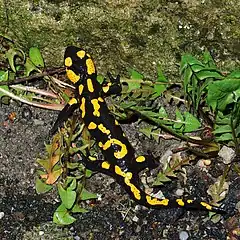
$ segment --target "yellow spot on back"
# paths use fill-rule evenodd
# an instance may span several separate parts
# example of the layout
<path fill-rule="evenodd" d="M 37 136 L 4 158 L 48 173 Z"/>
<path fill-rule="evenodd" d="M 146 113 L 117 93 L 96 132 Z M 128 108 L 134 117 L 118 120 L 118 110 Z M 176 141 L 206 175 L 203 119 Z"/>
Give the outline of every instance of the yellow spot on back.
<path fill-rule="evenodd" d="M 147 202 L 151 205 L 159 205 L 168 206 L 169 200 L 167 199 L 163 199 L 161 200 L 156 198 L 152 198 L 152 197 L 147 195 L 146 198 Z"/>
<path fill-rule="evenodd" d="M 68 56 L 65 60 L 65 66 L 68 67 L 72 66 L 72 59 L 69 57 Z"/>
<path fill-rule="evenodd" d="M 126 173 L 122 171 L 120 167 L 116 165 L 115 168 L 115 173 L 123 177 L 124 179 L 125 184 L 130 187 L 131 191 L 136 199 L 138 200 L 142 199 L 141 198 L 140 190 L 133 184 L 132 184 L 130 180 L 132 179 L 132 173 L 130 172 L 126 172 Z"/>
<path fill-rule="evenodd" d="M 88 129 L 93 130 L 91 129 L 96 129 L 97 125 L 93 122 L 92 122 L 88 125 Z"/>
<path fill-rule="evenodd" d="M 79 95 L 81 95 L 83 91 L 84 87 L 81 83 L 79 86 Z"/>
<path fill-rule="evenodd" d="M 82 59 L 83 59 L 85 55 L 85 51 L 83 50 L 81 50 L 77 52 L 77 56 Z"/>
<path fill-rule="evenodd" d="M 118 151 L 114 152 L 114 155 L 117 159 L 121 159 L 126 156 L 126 155 L 128 151 L 126 145 L 124 144 L 120 141 L 117 139 L 113 138 L 107 141 L 106 142 L 103 146 L 103 150 L 107 150 L 111 145 L 117 145 L 121 147 L 120 151 Z"/>
<path fill-rule="evenodd" d="M 193 203 L 193 200 L 188 199 L 187 202 L 189 204 Z"/>
<path fill-rule="evenodd" d="M 204 202 L 200 202 L 200 204 L 208 210 L 212 210 L 212 206 Z"/>
<path fill-rule="evenodd" d="M 95 73 L 95 67 L 93 62 L 91 58 L 90 58 L 86 60 L 87 71 L 90 76 L 92 74 Z"/>
<path fill-rule="evenodd" d="M 102 125 L 104 124 L 99 124 L 98 127 L 99 130 L 101 131 L 105 134 L 109 135 L 110 134 L 110 130 L 106 129 L 107 128 Z"/>
<path fill-rule="evenodd" d="M 100 106 L 98 102 L 98 99 L 92 99 L 91 102 L 93 106 L 94 110 L 93 115 L 97 117 L 100 117 L 100 111 L 99 113 Z"/>
<path fill-rule="evenodd" d="M 98 143 L 98 144 L 101 149 L 103 147 L 103 143 L 101 142 Z"/>
<path fill-rule="evenodd" d="M 182 199 L 176 199 L 177 204 L 180 206 L 184 206 L 185 205 Z"/>
<path fill-rule="evenodd" d="M 80 109 L 82 112 L 82 117 L 83 119 L 86 113 L 85 106 L 85 98 L 83 97 L 81 102 Z"/>
<path fill-rule="evenodd" d="M 88 91 L 89 90 L 91 92 L 95 91 L 94 90 L 93 86 L 92 81 L 89 77 L 87 80 Z"/>
<path fill-rule="evenodd" d="M 67 68 L 66 72 L 67 76 L 71 82 L 75 83 L 79 81 L 80 77 L 80 76 L 76 74 L 71 70 L 68 70 Z"/>
<path fill-rule="evenodd" d="M 116 119 L 115 121 L 115 125 L 119 125 L 118 121 Z"/>
<path fill-rule="evenodd" d="M 103 98 L 99 97 L 98 96 L 98 101 L 103 102 L 104 102 Z"/>
<path fill-rule="evenodd" d="M 73 98 L 67 103 L 70 105 L 77 104 L 77 100 L 74 98 Z"/>
<path fill-rule="evenodd" d="M 136 162 L 144 162 L 146 160 L 144 156 L 140 156 L 136 158 Z"/>
<path fill-rule="evenodd" d="M 103 161 L 105 162 L 102 162 L 102 166 L 101 164 L 102 168 L 107 169 L 111 168 L 110 167 L 110 165 L 107 161 Z"/>

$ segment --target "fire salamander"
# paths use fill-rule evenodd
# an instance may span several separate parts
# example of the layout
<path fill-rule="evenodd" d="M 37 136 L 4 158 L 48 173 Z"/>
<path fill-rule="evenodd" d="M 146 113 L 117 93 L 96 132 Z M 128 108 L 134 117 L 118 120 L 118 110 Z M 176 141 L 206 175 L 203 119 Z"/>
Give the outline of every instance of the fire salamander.
<path fill-rule="evenodd" d="M 120 79 L 118 75 L 115 79 L 109 73 L 110 82 L 104 81 L 102 85 L 97 81 L 97 73 L 95 65 L 91 56 L 82 49 L 72 46 L 66 48 L 64 59 L 66 68 L 66 73 L 69 80 L 75 85 L 76 91 L 76 97 L 71 99 L 60 113 L 52 131 L 55 132 L 60 122 L 65 121 L 77 107 L 79 107 L 81 116 L 92 137 L 95 139 L 104 156 L 104 160 L 99 160 L 91 161 L 85 156 L 82 157 L 85 165 L 88 169 L 106 174 L 112 177 L 123 187 L 133 200 L 140 204 L 150 208 L 159 209 L 163 207 L 183 207 L 187 209 L 195 209 L 212 211 L 220 213 L 225 212 L 220 208 L 216 207 L 202 201 L 198 201 L 190 199 L 159 199 L 145 193 L 139 186 L 139 172 L 146 168 L 152 169 L 157 166 L 156 162 L 152 155 L 142 155 L 135 158 L 135 152 L 125 135 L 119 124 L 110 113 L 106 104 L 104 97 L 114 93 L 118 95 L 121 91 Z"/>

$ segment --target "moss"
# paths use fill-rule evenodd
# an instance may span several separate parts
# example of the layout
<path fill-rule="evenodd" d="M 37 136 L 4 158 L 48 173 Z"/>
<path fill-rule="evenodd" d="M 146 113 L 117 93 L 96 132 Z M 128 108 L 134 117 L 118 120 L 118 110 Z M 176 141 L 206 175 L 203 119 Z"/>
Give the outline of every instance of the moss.
<path fill-rule="evenodd" d="M 207 49 L 215 51 L 218 58 L 224 60 L 223 64 L 228 65 L 238 54 L 233 48 L 239 49 L 237 37 L 239 39 L 238 15 L 240 8 L 238 1 L 194 1 L 151 1 L 129 0 L 96 2 L 92 1 L 69 1 L 53 0 L 49 1 L 39 0 L 30 1 L 10 0 L 6 7 L 1 6 L 1 29 L 5 29 L 7 24 L 4 12 L 7 12 L 9 21 L 8 30 L 11 37 L 19 42 L 25 50 L 32 46 L 37 46 L 42 49 L 47 65 L 51 66 L 62 65 L 62 57 L 64 49 L 67 45 L 74 44 L 86 49 L 95 57 L 100 72 L 113 71 L 125 75 L 128 67 L 134 67 L 152 79 L 156 77 L 156 63 L 160 63 L 163 69 L 169 76 L 174 78 L 178 72 L 177 64 L 180 55 L 187 51 L 192 53 L 201 55 L 203 50 Z"/>

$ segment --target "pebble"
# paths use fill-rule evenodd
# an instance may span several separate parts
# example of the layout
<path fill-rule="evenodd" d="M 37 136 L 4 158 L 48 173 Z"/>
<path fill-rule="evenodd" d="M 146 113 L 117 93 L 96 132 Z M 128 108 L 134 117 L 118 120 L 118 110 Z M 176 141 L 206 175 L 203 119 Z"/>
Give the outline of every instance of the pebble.
<path fill-rule="evenodd" d="M 235 156 L 236 155 L 234 150 L 233 149 L 226 146 L 223 146 L 221 150 L 219 151 L 218 155 L 221 157 L 224 164 L 230 164 Z"/>
<path fill-rule="evenodd" d="M 182 240 L 187 240 L 189 237 L 188 233 L 185 231 L 181 231 L 179 234 L 179 239 Z"/>
<path fill-rule="evenodd" d="M 4 216 L 4 212 L 0 212 L 0 218 L 1 220 Z"/>

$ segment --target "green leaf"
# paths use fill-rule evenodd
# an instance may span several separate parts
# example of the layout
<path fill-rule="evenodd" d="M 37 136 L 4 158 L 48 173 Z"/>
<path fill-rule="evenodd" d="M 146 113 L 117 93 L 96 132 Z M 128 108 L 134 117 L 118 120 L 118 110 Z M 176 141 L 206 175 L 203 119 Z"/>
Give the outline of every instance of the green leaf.
<path fill-rule="evenodd" d="M 211 71 L 207 70 L 203 70 L 197 73 L 196 74 L 199 80 L 203 80 L 209 78 L 219 79 L 223 79 L 223 77 L 220 73 L 215 70 Z"/>
<path fill-rule="evenodd" d="M 176 121 L 179 121 L 175 123 L 174 122 L 173 128 L 175 129 L 179 129 L 183 126 L 184 120 L 184 119 L 181 113 L 177 108 L 176 111 Z"/>
<path fill-rule="evenodd" d="M 76 190 L 77 183 L 75 178 L 74 178 L 71 183 L 69 187 L 68 186 L 67 190 L 72 190 L 72 191 Z"/>
<path fill-rule="evenodd" d="M 226 79 L 218 81 L 215 81 L 210 84 L 209 83 L 208 89 L 207 102 L 209 106 L 210 106 L 215 110 L 217 109 L 223 112 L 226 108 L 226 106 L 234 101 L 234 96 L 233 92 L 238 90 L 240 87 L 240 79 L 230 79 L 226 78 Z"/>
<path fill-rule="evenodd" d="M 151 138 L 152 130 L 152 126 L 148 127 L 139 129 L 139 131 L 149 138 L 150 139 Z"/>
<path fill-rule="evenodd" d="M 188 85 L 190 84 L 192 75 L 192 71 L 190 67 L 187 67 L 185 71 L 184 72 L 184 78 L 183 82 L 184 86 L 184 92 L 186 93 L 190 91 L 187 91 Z"/>
<path fill-rule="evenodd" d="M 196 131 L 201 125 L 201 124 L 197 118 L 192 115 L 192 114 L 188 112 L 184 112 L 185 123 L 184 132 L 189 132 Z"/>
<path fill-rule="evenodd" d="M 143 76 L 143 75 L 132 69 L 130 69 L 131 79 L 128 83 L 127 81 L 129 89 L 128 90 L 129 92 L 135 89 L 139 89 L 140 87 L 140 83 L 142 82 Z"/>
<path fill-rule="evenodd" d="M 75 204 L 72 209 L 71 212 L 74 213 L 84 213 L 88 212 L 88 210 L 81 207 L 77 204 Z"/>
<path fill-rule="evenodd" d="M 43 182 L 41 179 L 37 178 L 36 181 L 35 185 L 36 191 L 38 194 L 45 193 L 49 191 L 53 188 L 52 185 L 49 185 Z"/>
<path fill-rule="evenodd" d="M 44 67 L 44 61 L 41 54 L 39 49 L 36 47 L 31 47 L 29 51 L 29 57 L 33 64 L 38 67 Z"/>
<path fill-rule="evenodd" d="M 164 173 L 160 172 L 159 172 L 157 176 L 155 182 L 154 180 L 153 186 L 159 186 L 164 184 L 162 183 L 170 182 L 171 180 L 171 179 L 167 177 Z"/>
<path fill-rule="evenodd" d="M 216 68 L 214 60 L 211 55 L 209 51 L 205 51 L 203 56 L 204 60 L 203 59 L 204 65 L 205 63 L 208 67 L 215 68 Z"/>
<path fill-rule="evenodd" d="M 231 133 L 223 133 L 225 134 L 220 135 L 222 136 L 216 137 L 217 141 L 229 141 L 233 140 L 233 137 Z"/>
<path fill-rule="evenodd" d="M 76 219 L 70 215 L 68 211 L 64 205 L 65 204 L 61 204 L 56 210 L 54 213 L 53 220 L 54 223 L 61 225 L 68 225 L 73 223 Z"/>
<path fill-rule="evenodd" d="M 230 132 L 231 134 L 232 130 L 230 126 L 231 125 L 217 125 L 215 130 L 213 132 L 214 134 L 225 133 L 229 133 Z"/>
<path fill-rule="evenodd" d="M 67 209 L 71 209 L 76 199 L 76 192 L 71 190 L 72 189 L 69 189 L 65 190 L 60 183 L 59 185 L 58 183 L 58 190 L 60 197 L 62 201 L 62 202 Z"/>
<path fill-rule="evenodd" d="M 30 59 L 31 58 L 27 58 L 24 66 L 25 68 L 26 76 L 29 76 L 32 71 L 38 71 L 38 69 L 33 63 Z"/>
<path fill-rule="evenodd" d="M 8 80 L 9 72 L 10 71 L 0 71 L 0 82 L 2 81 L 6 81 Z M 6 85 L 2 85 L 4 86 L 0 86 L 0 88 L 1 88 L 9 92 L 10 91 L 8 86 Z M 0 90 L 0 98 L 4 96 L 8 96 L 4 93 L 3 94 Z"/>
<path fill-rule="evenodd" d="M 3 81 L 7 81 L 8 80 L 9 72 L 10 71 L 0 71 L 0 82 Z"/>
<path fill-rule="evenodd" d="M 6 55 L 7 60 L 8 58 L 9 64 L 10 66 L 13 71 L 16 72 L 16 70 L 14 60 L 16 56 L 18 56 L 23 59 L 25 58 L 25 56 L 23 52 L 19 49 L 10 48 L 7 52 Z"/>
<path fill-rule="evenodd" d="M 92 193 L 88 191 L 84 188 L 83 188 L 81 193 L 80 196 L 81 200 L 84 200 L 82 201 L 86 200 L 93 199 L 97 198 L 97 194 L 93 193 Z"/>
<path fill-rule="evenodd" d="M 168 115 L 164 107 L 161 106 L 159 110 L 159 114 L 158 117 L 161 118 L 168 118 Z"/>

